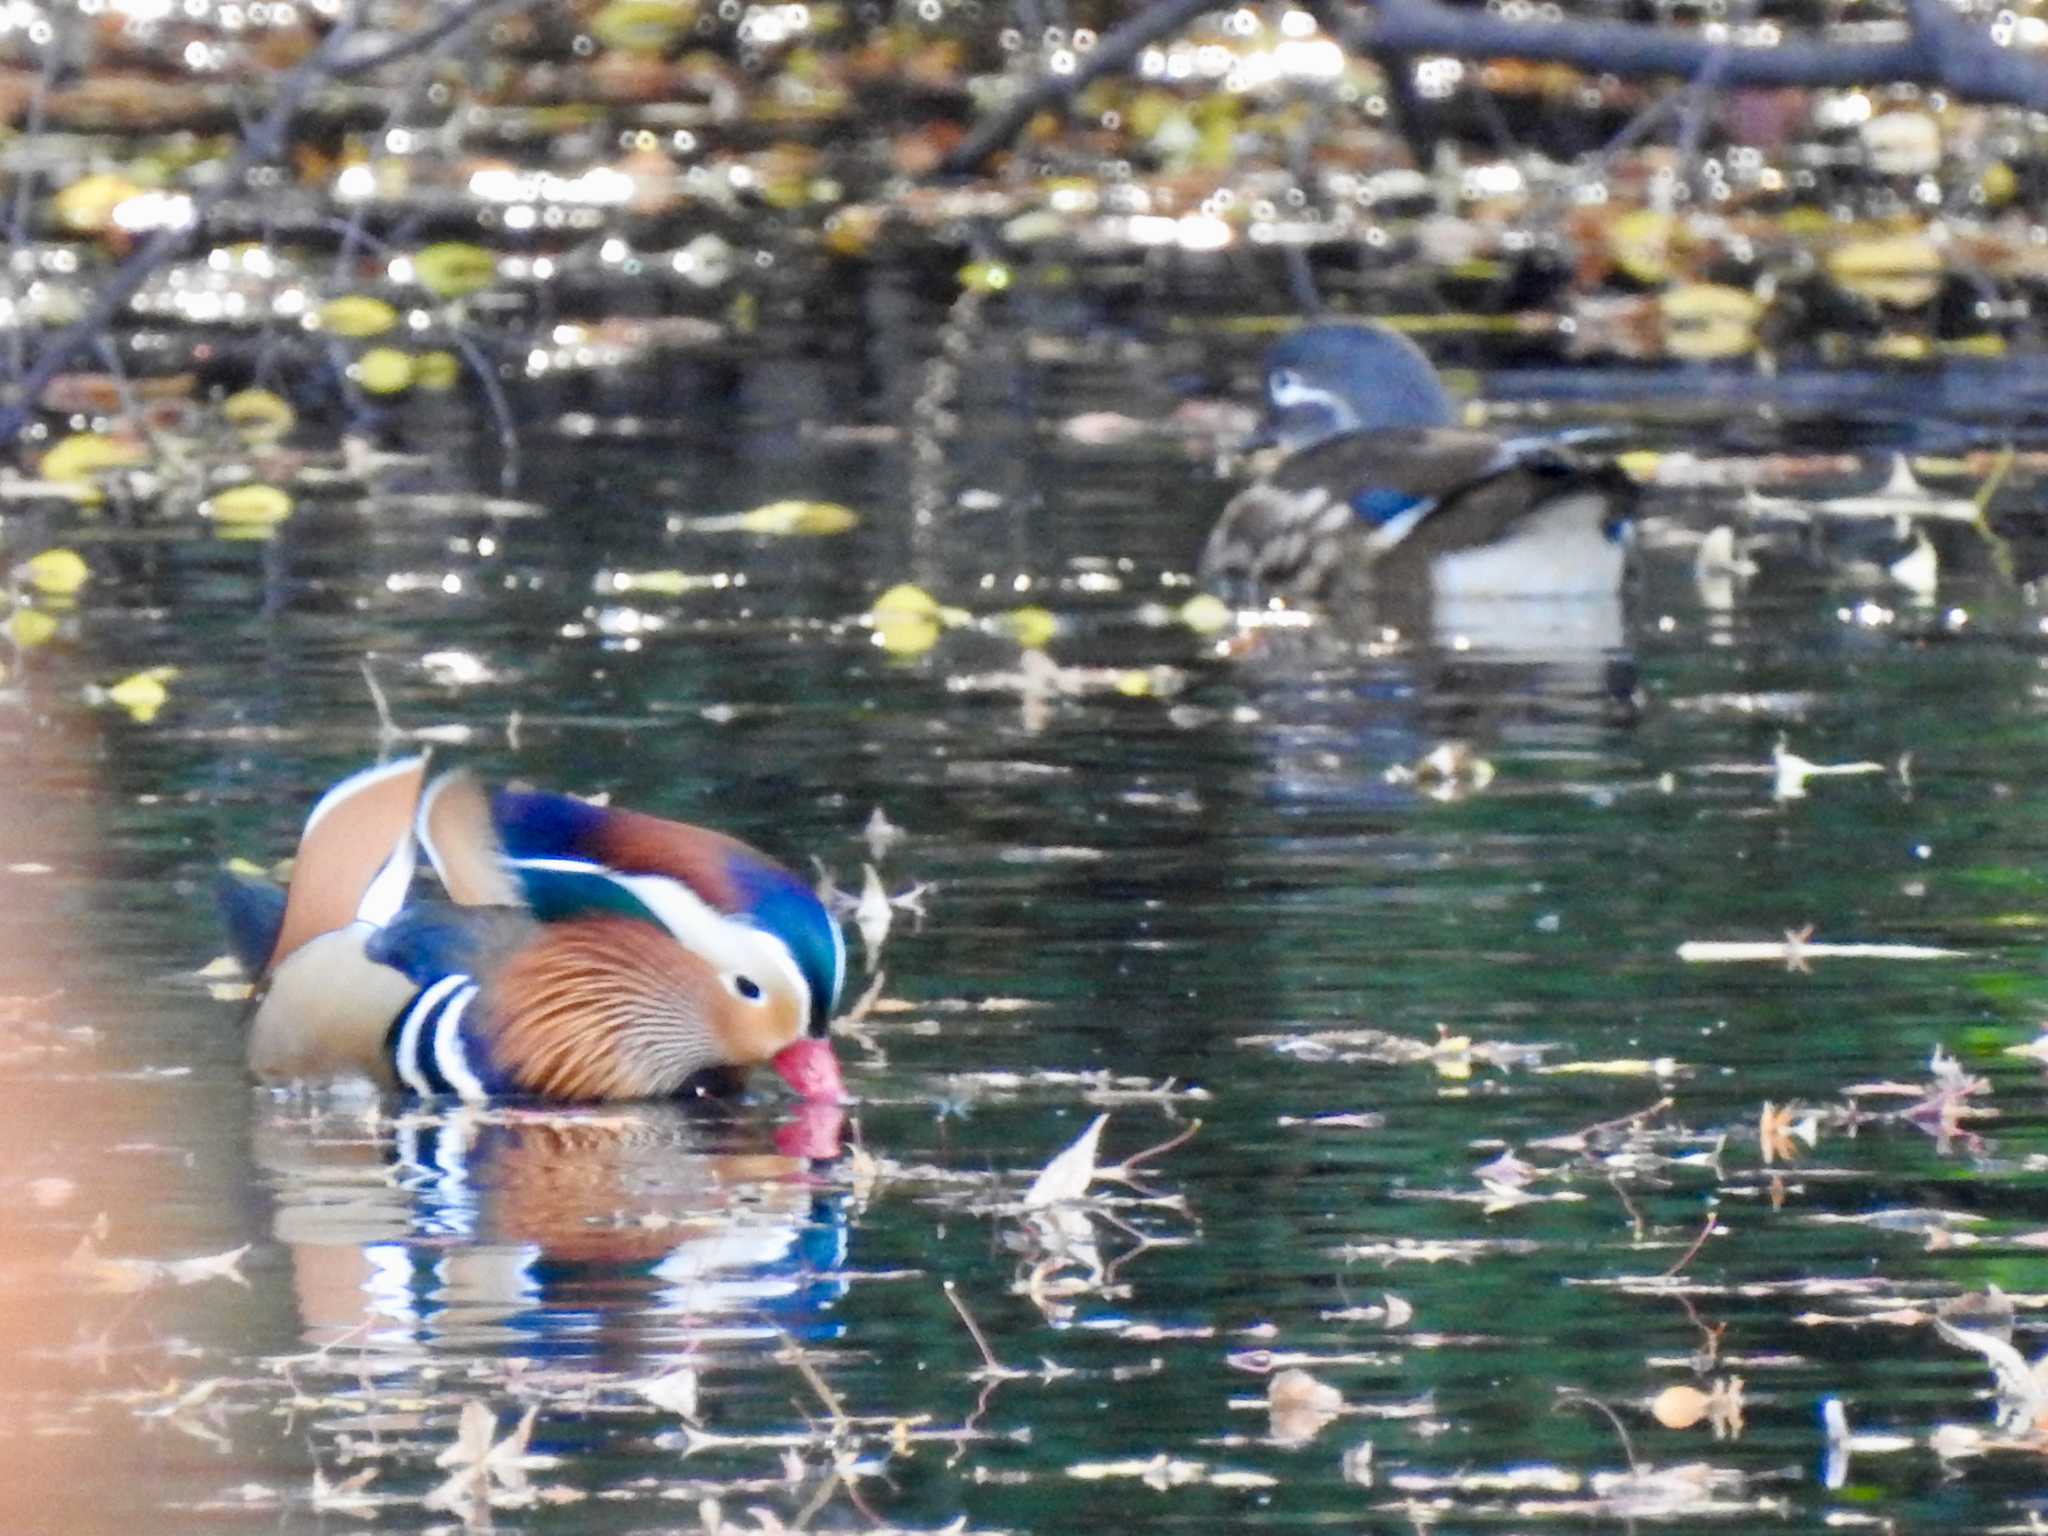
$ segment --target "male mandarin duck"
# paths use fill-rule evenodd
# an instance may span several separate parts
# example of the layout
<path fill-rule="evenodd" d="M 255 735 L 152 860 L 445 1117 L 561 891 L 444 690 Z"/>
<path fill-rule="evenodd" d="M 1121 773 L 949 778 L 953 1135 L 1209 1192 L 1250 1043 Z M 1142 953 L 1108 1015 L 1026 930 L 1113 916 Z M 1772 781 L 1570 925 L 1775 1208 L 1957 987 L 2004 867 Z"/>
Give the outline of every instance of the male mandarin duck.
<path fill-rule="evenodd" d="M 1243 606 L 1279 598 L 1339 608 L 1351 601 L 1422 605 L 1431 599 L 1612 596 L 1621 584 L 1634 485 L 1618 468 L 1584 458 L 1562 442 L 1534 438 L 1504 439 L 1457 426 L 1454 405 L 1428 359 L 1411 341 L 1375 323 L 1348 321 L 1312 324 L 1275 342 L 1265 359 L 1266 438 L 1286 454 L 1275 469 L 1231 499 L 1208 540 L 1199 567 L 1204 584 Z"/>
<path fill-rule="evenodd" d="M 363 771 L 330 789 L 308 818 L 288 891 L 231 875 L 220 892 L 236 953 L 258 984 L 250 1023 L 249 1069 L 264 1082 L 361 1075 L 383 1087 L 477 1099 L 503 1094 L 566 1101 L 660 1098 L 731 1087 L 753 1065 L 768 1064 L 805 1100 L 838 1102 L 844 1090 L 827 1031 L 845 974 L 844 938 L 822 902 L 789 871 L 744 843 L 712 831 L 544 792 L 490 793 L 459 770 L 427 782 L 424 756 Z M 409 900 L 418 847 L 424 847 L 450 900 Z"/>

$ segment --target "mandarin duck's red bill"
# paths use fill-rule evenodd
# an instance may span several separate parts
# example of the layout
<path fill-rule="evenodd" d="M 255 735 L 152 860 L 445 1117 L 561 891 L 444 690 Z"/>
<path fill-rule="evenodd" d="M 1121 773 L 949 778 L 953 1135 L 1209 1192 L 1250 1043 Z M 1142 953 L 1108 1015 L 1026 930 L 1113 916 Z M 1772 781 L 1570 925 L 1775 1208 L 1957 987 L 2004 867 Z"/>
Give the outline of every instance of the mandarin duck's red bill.
<path fill-rule="evenodd" d="M 503 1094 L 567 1101 L 665 1097 L 723 1090 L 766 1063 L 806 1102 L 842 1103 L 845 1085 L 826 1033 L 844 975 L 844 943 L 818 898 L 786 869 L 747 845 L 713 831 L 535 792 L 488 794 L 465 773 L 446 774 L 428 785 L 423 756 L 361 772 L 328 791 L 307 821 L 289 892 L 230 876 L 221 895 L 236 952 L 259 982 L 250 1028 L 250 1070 L 265 1081 L 362 1075 L 386 1087 L 479 1099 Z M 424 847 L 449 899 L 412 898 L 416 846 Z"/>
<path fill-rule="evenodd" d="M 784 1081 L 801 1099 L 833 1104 L 845 1103 L 846 1096 L 840 1066 L 830 1041 L 824 1038 L 807 1037 L 787 1046 L 772 1058 L 771 1065 Z"/>

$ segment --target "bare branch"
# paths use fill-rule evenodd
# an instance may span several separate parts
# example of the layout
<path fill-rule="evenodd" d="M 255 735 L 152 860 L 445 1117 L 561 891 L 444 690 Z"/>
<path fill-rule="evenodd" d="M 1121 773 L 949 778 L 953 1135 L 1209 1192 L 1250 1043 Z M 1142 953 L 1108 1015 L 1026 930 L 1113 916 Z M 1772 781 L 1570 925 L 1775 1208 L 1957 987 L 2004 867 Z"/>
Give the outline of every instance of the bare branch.
<path fill-rule="evenodd" d="M 2048 69 L 2025 52 L 2000 47 L 1941 0 L 1906 0 L 1910 32 L 1895 43 L 1841 43 L 1814 38 L 1784 39 L 1770 46 L 1734 46 L 1698 31 L 1615 22 L 1526 23 L 1436 0 L 1378 0 L 1342 28 L 1346 45 L 1394 54 L 1436 53 L 1468 58 L 1510 57 L 1571 64 L 1588 71 L 1634 77 L 1667 75 L 1694 79 L 1710 68 L 1716 85 L 1724 88 L 1849 86 L 1895 82 L 1935 86 L 1972 100 L 2048 108 Z"/>
<path fill-rule="evenodd" d="M 1216 8 L 1217 0 L 1157 0 L 1135 17 L 1102 36 L 1094 48 L 1079 58 L 1070 73 L 1045 75 L 980 124 L 940 164 L 939 175 L 959 175 L 977 171 L 985 160 L 1004 146 L 1041 110 L 1063 105 L 1094 79 L 1124 67 L 1149 44 L 1175 31 L 1203 13 Z"/>

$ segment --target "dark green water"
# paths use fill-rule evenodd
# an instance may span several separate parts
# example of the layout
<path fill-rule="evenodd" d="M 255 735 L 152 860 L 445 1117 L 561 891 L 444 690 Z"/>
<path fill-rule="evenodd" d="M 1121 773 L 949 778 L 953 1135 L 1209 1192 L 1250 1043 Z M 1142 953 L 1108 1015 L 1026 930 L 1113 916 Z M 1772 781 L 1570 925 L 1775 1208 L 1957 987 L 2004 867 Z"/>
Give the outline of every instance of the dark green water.
<path fill-rule="evenodd" d="M 1766 576 L 1724 609 L 1703 602 L 1685 546 L 1655 547 L 1615 650 L 1552 657 L 1317 649 L 1281 634 L 1231 659 L 1149 608 L 1171 607 L 1223 487 L 1174 444 L 1083 449 L 1051 430 L 1077 410 L 1149 406 L 1147 363 L 1028 368 L 1013 347 L 974 375 L 973 426 L 856 444 L 791 425 L 917 424 L 857 360 L 770 359 L 691 386 L 685 419 L 625 436 L 530 431 L 519 518 L 408 494 L 496 486 L 461 420 L 416 427 L 431 460 L 306 507 L 268 544 L 15 518 L 9 553 L 69 541 L 94 564 L 68 638 L 28 656 L 0 722 L 7 786 L 0 926 L 17 969 L 4 1070 L 23 1125 L 0 1181 L 17 1239 L 8 1300 L 36 1345 L 4 1401 L 1 1451 L 108 1470 L 56 1493 L 64 1530 L 360 1527 L 311 1492 L 364 1472 L 377 1529 L 434 1529 L 485 1515 L 434 1493 L 464 1404 L 535 1417 L 530 1451 L 556 1460 L 497 1483 L 499 1530 L 697 1531 L 702 1497 L 820 1529 L 1296 1529 L 1788 1528 L 2025 1529 L 2040 1480 L 2031 1448 L 1943 1460 L 1926 1442 L 1944 1424 L 1993 1435 L 1992 1372 L 1913 1310 L 1993 1282 L 2016 1296 L 2021 1353 L 2037 1353 L 2048 1152 L 2040 1068 L 2015 1055 L 2041 1017 L 2043 650 L 2039 609 L 1965 560 L 1929 606 L 1886 586 Z M 222 858 L 283 856 L 319 789 L 381 750 L 358 664 L 369 655 L 402 728 L 432 731 L 447 758 L 730 830 L 856 889 L 874 806 L 905 833 L 880 866 L 887 888 L 936 887 L 887 936 L 885 1003 L 845 1045 L 858 1153 L 812 1166 L 776 1150 L 787 1107 L 769 1093 L 716 1119 L 656 1108 L 495 1116 L 262 1093 L 244 1081 L 235 1010 L 191 975 L 221 950 L 207 888 Z M 1052 610 L 1062 664 L 1176 670 L 1177 689 L 1019 697 L 1015 642 L 969 626 L 896 659 L 857 616 L 904 579 L 987 619 L 1023 601 Z M 1089 1204 L 1027 1213 L 1031 1176 L 1104 1111 L 1103 1164 L 1201 1128 Z M 1963 958 L 1686 965 L 1684 940 L 1771 940 L 1812 923 L 1817 941 L 1947 945 Z M 668 525 L 788 495 L 845 502 L 864 520 L 835 538 L 781 540 Z M 1908 1118 L 1938 1049 L 1987 1082 L 1953 1137 Z M 1265 1410 L 1272 1372 L 1293 1363 L 1343 1394 L 1343 1415 L 1295 1435 Z M 1819 1401 L 1835 1395 L 1857 1428 L 1912 1438 L 1824 1486 Z M 236 1281 L 60 1263 L 105 1211 L 98 1258 L 182 1260 L 249 1245 Z M 1645 1404 L 1742 1378 L 1740 1432 L 1664 1427 Z M 152 722 L 88 704 L 83 690 L 158 663 L 182 669 Z M 1494 776 L 1432 794 L 1394 775 L 1446 740 L 1466 741 Z M 1767 767 L 1779 736 L 1810 761 L 1882 764 L 1776 799 Z M 621 569 L 745 577 L 677 595 L 600 590 Z M 684 1366 L 700 1375 L 700 1427 L 636 1389 Z M 1814 1113 L 1815 1144 L 1760 1145 L 1765 1102 Z M 1652 499 L 1650 511 L 1693 530 L 1729 517 L 1731 501 Z M 1541 1170 L 1517 1195 L 1478 1172 L 1507 1150 Z M 1006 1370 L 992 1376 L 946 1293 L 952 1286 Z"/>

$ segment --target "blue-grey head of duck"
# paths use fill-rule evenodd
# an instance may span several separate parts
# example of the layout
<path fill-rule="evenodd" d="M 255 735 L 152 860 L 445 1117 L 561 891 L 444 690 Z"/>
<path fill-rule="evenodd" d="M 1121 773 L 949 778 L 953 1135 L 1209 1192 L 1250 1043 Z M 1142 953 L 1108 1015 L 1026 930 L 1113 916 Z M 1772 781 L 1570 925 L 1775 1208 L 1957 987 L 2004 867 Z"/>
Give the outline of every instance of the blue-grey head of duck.
<path fill-rule="evenodd" d="M 1292 453 L 1343 432 L 1447 426 L 1456 420 L 1455 408 L 1428 358 L 1412 341 L 1382 326 L 1361 320 L 1312 323 L 1274 343 L 1266 355 L 1264 381 L 1267 409 L 1262 438 Z"/>

